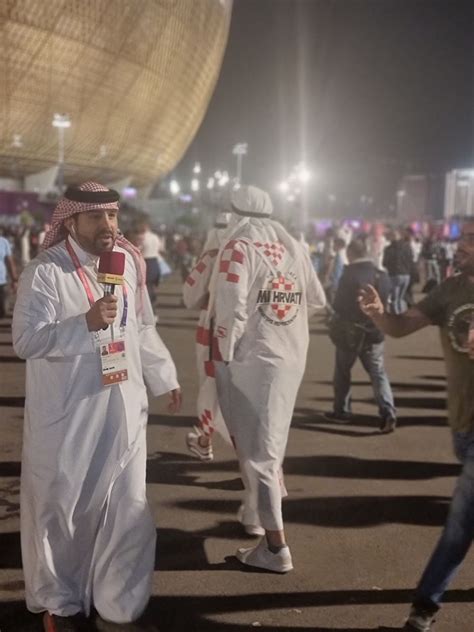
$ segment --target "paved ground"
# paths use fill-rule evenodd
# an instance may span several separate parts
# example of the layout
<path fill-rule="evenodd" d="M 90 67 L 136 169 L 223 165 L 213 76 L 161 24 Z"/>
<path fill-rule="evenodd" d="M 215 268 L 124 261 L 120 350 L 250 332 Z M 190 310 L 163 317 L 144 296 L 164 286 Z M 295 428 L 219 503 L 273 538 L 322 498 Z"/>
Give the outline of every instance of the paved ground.
<path fill-rule="evenodd" d="M 161 630 L 169 632 L 238 632 L 255 628 L 267 631 L 297 630 L 362 632 L 399 629 L 406 613 L 412 590 L 440 532 L 459 467 L 452 456 L 446 420 L 444 367 L 435 328 L 401 341 L 387 342 L 388 367 L 399 409 L 399 429 L 391 436 L 380 436 L 367 378 L 359 367 L 354 373 L 355 411 L 360 415 L 352 426 L 338 426 L 324 421 L 320 411 L 330 410 L 333 350 L 320 319 L 311 321 L 311 345 L 305 379 L 297 402 L 285 468 L 289 496 L 283 507 L 296 570 L 284 576 L 244 570 L 232 555 L 238 546 L 249 544 L 235 520 L 241 485 L 232 451 L 216 441 L 216 461 L 203 465 L 186 454 L 183 437 L 193 421 L 196 387 L 193 352 L 193 339 L 196 315 L 180 308 L 179 285 L 170 280 L 163 285 L 160 309 L 160 332 L 175 357 L 185 395 L 184 411 L 176 418 L 162 413 L 165 402 L 152 402 L 149 429 L 148 493 L 158 528 L 158 546 L 153 595 L 147 617 L 159 623 Z M 19 541 L 19 484 L 21 432 L 24 396 L 24 363 L 13 356 L 9 321 L 0 321 L 0 630 L 39 630 L 37 619 L 25 613 Z M 472 550 L 446 597 L 437 628 L 437 632 L 472 632 L 474 628 L 474 554 Z"/>

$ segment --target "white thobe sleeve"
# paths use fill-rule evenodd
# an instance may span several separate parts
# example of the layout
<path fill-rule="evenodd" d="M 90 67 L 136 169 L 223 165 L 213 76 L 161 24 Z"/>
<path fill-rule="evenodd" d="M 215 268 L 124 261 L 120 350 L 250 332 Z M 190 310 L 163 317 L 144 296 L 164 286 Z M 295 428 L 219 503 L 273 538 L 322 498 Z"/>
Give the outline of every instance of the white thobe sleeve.
<path fill-rule="evenodd" d="M 185 282 L 183 288 L 183 299 L 186 306 L 189 309 L 203 308 L 208 295 L 209 283 L 218 249 L 212 249 L 204 252 L 193 269 L 190 273 Z"/>
<path fill-rule="evenodd" d="M 179 387 L 176 368 L 170 353 L 157 332 L 154 314 L 147 290 L 138 288 L 137 293 L 142 293 L 137 298 L 137 304 L 142 306 L 137 314 L 140 354 L 143 376 L 146 383 L 153 396 L 157 397 Z"/>
<path fill-rule="evenodd" d="M 306 297 L 308 309 L 308 315 L 312 315 L 316 309 L 323 308 L 326 306 L 326 295 L 324 290 L 312 265 L 309 255 L 304 253 L 306 265 Z"/>
<path fill-rule="evenodd" d="M 222 360 L 228 362 L 233 360 L 236 345 L 242 336 L 246 328 L 248 317 L 249 269 L 251 265 L 251 257 L 255 256 L 243 242 L 231 241 L 226 245 L 218 262 L 219 269 L 216 281 L 215 303 L 214 308 L 213 339 L 217 339 L 219 351 Z"/>
<path fill-rule="evenodd" d="M 39 264 L 29 265 L 23 272 L 20 278 L 12 322 L 13 344 L 16 354 L 23 359 L 76 356 L 96 352 L 94 336 L 88 329 L 85 312 L 62 320 L 57 320 L 62 310 L 55 282 L 55 266 L 51 264 Z"/>

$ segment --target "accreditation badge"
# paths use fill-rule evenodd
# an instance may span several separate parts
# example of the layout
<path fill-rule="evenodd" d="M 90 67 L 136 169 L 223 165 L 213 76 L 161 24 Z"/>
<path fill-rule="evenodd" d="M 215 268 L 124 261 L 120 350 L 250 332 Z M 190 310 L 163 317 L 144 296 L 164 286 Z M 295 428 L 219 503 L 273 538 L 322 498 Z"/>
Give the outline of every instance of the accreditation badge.
<path fill-rule="evenodd" d="M 102 377 L 102 382 L 104 386 L 113 385 L 128 380 L 127 358 L 124 338 L 121 337 L 114 340 L 101 340 L 99 347 L 101 361 Z"/>

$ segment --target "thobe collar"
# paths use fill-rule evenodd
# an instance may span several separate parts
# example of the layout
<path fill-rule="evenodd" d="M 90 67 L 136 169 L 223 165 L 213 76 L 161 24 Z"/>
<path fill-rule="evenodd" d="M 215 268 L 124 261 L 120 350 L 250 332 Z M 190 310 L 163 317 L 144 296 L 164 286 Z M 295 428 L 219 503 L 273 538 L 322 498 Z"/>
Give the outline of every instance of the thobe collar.
<path fill-rule="evenodd" d="M 83 249 L 73 237 L 73 236 L 69 234 L 68 239 L 81 265 L 86 266 L 93 267 L 97 267 L 98 265 L 99 256 L 89 253 Z"/>

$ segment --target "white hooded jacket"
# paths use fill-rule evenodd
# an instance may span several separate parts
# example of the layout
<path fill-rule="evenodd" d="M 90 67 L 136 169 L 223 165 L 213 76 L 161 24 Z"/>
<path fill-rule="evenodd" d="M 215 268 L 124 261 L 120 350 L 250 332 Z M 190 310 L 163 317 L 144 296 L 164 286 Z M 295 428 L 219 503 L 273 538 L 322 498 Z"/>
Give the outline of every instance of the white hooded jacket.
<path fill-rule="evenodd" d="M 219 401 L 226 424 L 234 440 L 246 488 L 244 524 L 260 524 L 267 530 L 282 530 L 280 469 L 284 458 L 289 428 L 297 393 L 304 373 L 309 339 L 308 318 L 312 310 L 325 306 L 325 294 L 304 248 L 289 235 L 280 224 L 269 219 L 271 203 L 267 194 L 253 187 L 245 187 L 234 194 L 234 210 L 250 214 L 241 218 L 227 233 L 227 239 L 218 253 L 218 261 L 210 286 L 210 310 L 213 348 L 216 359 L 216 373 Z"/>

